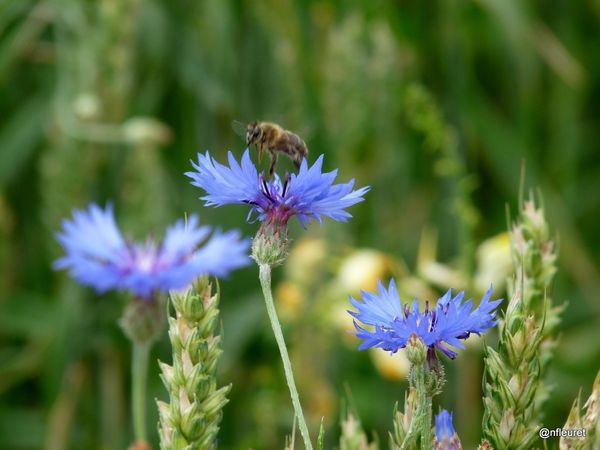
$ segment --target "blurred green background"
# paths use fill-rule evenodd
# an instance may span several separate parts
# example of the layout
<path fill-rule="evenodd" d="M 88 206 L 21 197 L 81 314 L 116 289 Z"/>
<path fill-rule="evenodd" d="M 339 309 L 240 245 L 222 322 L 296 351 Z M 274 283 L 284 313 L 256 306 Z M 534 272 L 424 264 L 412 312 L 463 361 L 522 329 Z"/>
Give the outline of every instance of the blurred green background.
<path fill-rule="evenodd" d="M 231 120 L 274 120 L 306 137 L 311 161 L 324 152 L 326 169 L 339 168 L 339 180 L 373 186 L 365 202 L 350 209 L 354 217 L 347 225 L 327 221 L 306 231 L 292 225 L 293 252 L 287 265 L 275 271 L 276 296 L 313 434 L 323 416 L 328 447 L 335 446 L 341 412 L 354 409 L 365 427 L 386 445 L 395 401 L 404 399 L 405 369 L 403 358 L 355 350 L 357 343 L 348 333 L 347 296 L 363 288 L 373 289 L 376 277 L 397 276 L 405 300 L 424 296 L 431 300 L 448 287 L 465 288 L 476 298 L 493 278 L 500 297 L 509 271 L 506 207 L 516 216 L 522 163 L 526 166 L 525 187 L 541 190 L 549 223 L 560 246 L 559 269 L 552 296 L 556 305 L 568 300 L 555 359 L 548 376 L 556 388 L 547 405 L 545 426 L 561 426 L 580 387 L 587 396 L 598 367 L 600 312 L 600 194 L 600 2 L 455 0 L 410 1 L 206 0 L 202 2 L 143 0 L 0 0 L 0 449 L 122 449 L 132 440 L 129 413 L 129 345 L 116 323 L 125 300 L 124 294 L 95 295 L 50 268 L 61 251 L 53 237 L 62 219 L 91 202 L 115 202 L 119 224 L 130 236 L 160 235 L 165 226 L 188 212 L 200 212 L 202 222 L 254 234 L 257 224 L 245 224 L 246 207 L 203 208 L 197 191 L 183 175 L 197 151 L 208 150 L 221 161 L 229 148 L 239 157 L 245 144 L 231 129 Z M 278 449 L 291 429 L 292 411 L 279 360 L 259 292 L 256 267 L 250 267 L 221 282 L 224 346 L 219 383 L 233 383 L 221 430 L 221 448 Z M 449 382 L 437 403 L 455 411 L 457 429 L 467 447 L 478 441 L 481 418 L 481 352 L 476 342 L 447 365 Z M 167 397 L 153 365 L 147 406 L 152 424 L 158 420 L 152 399 Z M 154 349 L 153 359 L 171 360 L 166 336 Z M 293 168 L 284 158 L 279 170 Z"/>

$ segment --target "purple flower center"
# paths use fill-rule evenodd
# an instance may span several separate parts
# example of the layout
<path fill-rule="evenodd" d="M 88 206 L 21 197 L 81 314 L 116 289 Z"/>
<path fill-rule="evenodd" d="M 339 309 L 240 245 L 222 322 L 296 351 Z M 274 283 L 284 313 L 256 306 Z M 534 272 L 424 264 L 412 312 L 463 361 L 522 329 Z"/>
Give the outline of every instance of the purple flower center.
<path fill-rule="evenodd" d="M 262 204 L 258 205 L 264 210 L 266 217 L 266 222 L 285 226 L 290 218 L 296 214 L 295 210 L 288 202 L 289 199 L 286 199 L 289 189 L 291 175 L 286 172 L 283 183 L 283 185 L 275 181 L 267 181 L 263 172 L 259 176 L 259 184 L 266 201 Z"/>

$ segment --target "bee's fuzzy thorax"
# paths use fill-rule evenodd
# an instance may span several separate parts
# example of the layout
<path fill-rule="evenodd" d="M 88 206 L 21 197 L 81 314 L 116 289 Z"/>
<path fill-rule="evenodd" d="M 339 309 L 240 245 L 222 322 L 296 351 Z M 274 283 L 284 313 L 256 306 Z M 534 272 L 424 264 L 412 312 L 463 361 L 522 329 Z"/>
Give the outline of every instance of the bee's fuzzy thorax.
<path fill-rule="evenodd" d="M 247 145 L 255 145 L 259 154 L 259 163 L 264 153 L 268 152 L 271 159 L 271 165 L 269 171 L 269 175 L 271 178 L 277 167 L 277 158 L 280 153 L 286 154 L 294 163 L 298 169 L 302 159 L 307 156 L 308 150 L 304 141 L 296 134 L 283 128 L 278 124 L 271 122 L 265 122 L 251 121 L 246 128 L 246 141 Z"/>

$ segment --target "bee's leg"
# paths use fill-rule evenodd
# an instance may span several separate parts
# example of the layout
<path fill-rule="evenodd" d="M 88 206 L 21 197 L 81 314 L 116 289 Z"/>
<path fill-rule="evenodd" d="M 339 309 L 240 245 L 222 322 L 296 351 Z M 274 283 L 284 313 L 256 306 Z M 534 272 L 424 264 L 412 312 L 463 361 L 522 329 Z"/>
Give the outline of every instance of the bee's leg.
<path fill-rule="evenodd" d="M 271 152 L 271 165 L 269 171 L 269 176 L 271 179 L 276 168 L 278 155 L 276 152 Z"/>
<path fill-rule="evenodd" d="M 263 149 L 262 145 L 257 145 L 258 153 L 258 164 L 260 165 L 262 161 L 263 151 Z"/>
<path fill-rule="evenodd" d="M 300 169 L 302 159 L 303 158 L 298 156 L 293 159 L 294 166 L 295 164 L 296 169 Z"/>

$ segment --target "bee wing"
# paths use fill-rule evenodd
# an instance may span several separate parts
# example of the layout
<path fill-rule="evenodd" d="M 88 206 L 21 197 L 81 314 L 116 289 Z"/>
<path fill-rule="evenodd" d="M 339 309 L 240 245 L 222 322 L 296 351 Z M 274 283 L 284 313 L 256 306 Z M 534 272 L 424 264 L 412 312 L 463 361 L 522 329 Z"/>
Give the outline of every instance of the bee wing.
<path fill-rule="evenodd" d="M 246 133 L 247 124 L 246 123 L 235 120 L 233 120 L 231 125 L 234 132 L 245 139 Z"/>
<path fill-rule="evenodd" d="M 306 124 L 301 127 L 296 134 L 308 145 L 309 142 L 315 137 L 316 131 L 317 126 L 313 123 L 314 124 Z"/>
<path fill-rule="evenodd" d="M 315 131 L 316 127 L 313 123 L 313 125 L 304 125 L 297 128 L 287 129 L 285 130 L 294 134 L 304 141 L 308 146 L 308 144 L 316 134 Z"/>

